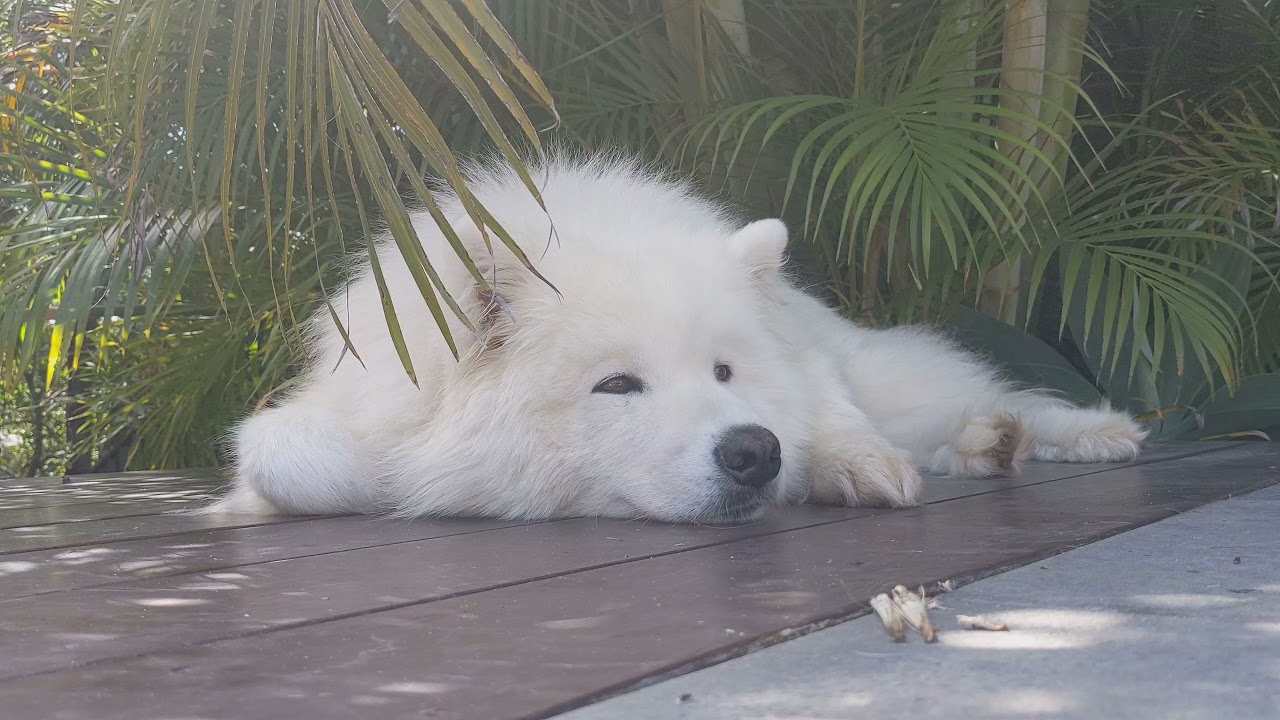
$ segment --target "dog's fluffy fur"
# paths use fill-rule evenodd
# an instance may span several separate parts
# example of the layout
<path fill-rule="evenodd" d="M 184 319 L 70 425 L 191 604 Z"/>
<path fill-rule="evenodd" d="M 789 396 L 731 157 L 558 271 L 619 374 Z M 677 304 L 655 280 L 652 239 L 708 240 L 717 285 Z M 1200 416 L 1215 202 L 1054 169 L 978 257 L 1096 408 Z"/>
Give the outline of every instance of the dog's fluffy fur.
<path fill-rule="evenodd" d="M 366 258 L 343 294 L 331 300 L 355 347 L 351 353 L 325 308 L 310 325 L 312 357 L 300 388 L 281 402 L 248 418 L 234 431 L 236 482 L 220 509 L 290 513 L 387 512 L 401 516 L 482 515 L 515 518 L 604 515 L 683 521 L 752 517 L 773 503 L 805 500 L 852 505 L 911 506 L 922 496 L 919 469 L 968 476 L 1015 476 L 1026 458 L 1073 462 L 1127 461 L 1136 458 L 1145 433 L 1130 417 L 1106 407 L 1079 408 L 1044 393 L 1013 388 L 988 366 L 934 331 L 910 326 L 878 331 L 853 325 L 792 285 L 782 271 L 788 232 L 778 219 L 736 224 L 724 208 L 639 166 L 619 159 L 549 160 L 532 168 L 546 212 L 512 172 L 494 164 L 471 173 L 476 196 L 523 248 L 551 285 L 537 279 L 489 232 L 491 248 L 455 198 L 443 192 L 439 201 L 492 290 L 481 289 L 426 212 L 414 218 L 417 233 L 444 282 L 478 330 L 451 321 L 462 359 L 454 361 L 405 261 L 387 238 L 375 246 L 419 384 L 408 378 L 387 328 L 379 292 Z M 740 493 L 714 458 L 714 447 L 728 427 L 761 425 L 778 437 L 782 460 L 779 475 L 756 493 Z M 603 379 L 622 372 L 641 384 L 630 395 L 592 392 Z"/>

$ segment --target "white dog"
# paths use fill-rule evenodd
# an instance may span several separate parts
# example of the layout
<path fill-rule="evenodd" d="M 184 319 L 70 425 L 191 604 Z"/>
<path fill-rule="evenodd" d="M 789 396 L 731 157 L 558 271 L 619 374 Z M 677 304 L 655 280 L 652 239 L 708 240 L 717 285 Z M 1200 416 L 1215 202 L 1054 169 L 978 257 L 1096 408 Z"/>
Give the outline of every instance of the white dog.
<path fill-rule="evenodd" d="M 533 275 L 492 235 L 492 252 L 453 196 L 441 195 L 442 206 L 492 289 L 482 291 L 426 212 L 414 219 L 418 235 L 441 276 L 477 330 L 452 322 L 461 358 L 453 359 L 404 260 L 386 238 L 375 246 L 419 384 L 408 378 L 388 330 L 368 259 L 332 306 L 345 322 L 354 354 L 324 308 L 311 325 L 313 357 L 300 388 L 283 402 L 247 419 L 235 432 L 236 482 L 222 509 L 300 514 L 379 512 L 402 516 L 479 515 L 520 518 L 597 514 L 691 522 L 757 517 L 770 504 L 805 500 L 848 505 L 910 506 L 919 503 L 922 482 L 917 468 L 969 476 L 1014 475 L 1025 458 L 1074 462 L 1128 461 L 1135 458 L 1146 433 L 1129 417 L 1108 408 L 1079 408 L 1039 392 L 1014 389 L 984 364 L 933 331 L 918 328 L 868 329 L 852 324 L 790 284 L 782 271 L 788 232 L 778 219 L 736 225 L 723 208 L 630 162 L 551 160 L 531 169 L 547 208 L 545 213 L 511 171 L 494 166 L 472 173 L 476 197 L 517 241 L 554 288 Z"/>

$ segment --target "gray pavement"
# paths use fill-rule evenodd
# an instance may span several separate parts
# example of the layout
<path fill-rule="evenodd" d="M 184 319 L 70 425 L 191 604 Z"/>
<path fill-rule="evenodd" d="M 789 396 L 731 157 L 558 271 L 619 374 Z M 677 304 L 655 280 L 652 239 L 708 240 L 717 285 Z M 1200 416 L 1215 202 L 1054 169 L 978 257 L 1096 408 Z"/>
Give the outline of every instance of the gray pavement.
<path fill-rule="evenodd" d="M 938 644 L 925 645 L 917 634 L 901 645 L 892 642 L 875 616 L 865 617 L 559 716 L 560 720 L 610 720 L 638 718 L 765 720 L 832 720 L 848 718 L 1041 718 L 1280 719 L 1280 488 L 1276 486 L 1199 509 L 978 582 L 942 596 L 930 617 L 941 632 Z M 956 614 L 978 615 L 1009 624 L 1010 632 L 965 631 L 956 625 Z"/>

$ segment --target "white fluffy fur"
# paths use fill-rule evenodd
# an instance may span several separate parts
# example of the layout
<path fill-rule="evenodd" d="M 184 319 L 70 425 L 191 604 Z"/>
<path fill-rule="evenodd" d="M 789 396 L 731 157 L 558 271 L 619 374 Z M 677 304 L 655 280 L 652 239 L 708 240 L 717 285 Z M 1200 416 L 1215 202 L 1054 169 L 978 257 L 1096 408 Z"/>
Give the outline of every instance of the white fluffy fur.
<path fill-rule="evenodd" d="M 399 515 L 484 515 L 520 518 L 597 514 L 685 521 L 722 517 L 725 480 L 713 459 L 713 442 L 729 426 L 753 422 L 772 430 L 782 445 L 782 470 L 760 503 L 798 501 L 909 506 L 921 498 L 920 466 L 939 472 L 981 475 L 1014 474 L 1023 458 L 1083 462 L 1132 460 L 1146 434 L 1130 417 L 1107 408 L 1080 409 L 1041 393 L 1015 390 L 985 365 L 931 330 L 907 327 L 876 331 L 851 324 L 790 284 L 781 272 L 788 233 L 778 219 L 737 226 L 722 208 L 627 161 L 550 160 L 533 171 L 549 213 L 544 213 L 512 173 L 493 166 L 472 172 L 477 197 L 519 242 L 555 290 L 533 277 L 491 234 L 492 253 L 455 198 L 442 193 L 442 206 L 496 292 L 481 292 L 425 212 L 414 219 L 417 232 L 448 288 L 480 330 L 474 334 L 454 319 L 451 327 L 462 357 L 453 359 L 394 244 L 384 239 L 375 245 L 420 385 L 408 380 L 387 330 L 378 291 L 365 260 L 344 293 L 332 300 L 360 358 L 349 352 L 325 309 L 311 325 L 313 357 L 300 388 L 282 402 L 248 418 L 235 430 L 236 483 L 220 510 L 288 513 L 387 512 Z M 623 396 L 592 393 L 599 380 L 620 371 L 644 379 L 644 392 Z M 732 366 L 728 383 L 713 377 L 717 362 Z"/>

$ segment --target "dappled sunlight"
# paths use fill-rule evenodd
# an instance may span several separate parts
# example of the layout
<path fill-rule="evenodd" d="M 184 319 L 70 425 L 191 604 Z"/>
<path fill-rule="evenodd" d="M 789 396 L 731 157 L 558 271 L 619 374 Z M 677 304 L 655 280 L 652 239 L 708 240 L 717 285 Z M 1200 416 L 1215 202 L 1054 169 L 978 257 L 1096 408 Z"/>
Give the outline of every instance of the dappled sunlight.
<path fill-rule="evenodd" d="M 9 528 L 7 532 L 23 535 L 25 537 L 51 537 L 56 535 L 56 526 L 44 525 L 39 526 L 29 526 L 25 527 Z"/>
<path fill-rule="evenodd" d="M 121 562 L 115 565 L 115 568 L 124 572 L 129 572 L 163 566 L 167 565 L 164 560 L 155 559 L 149 560 L 134 560 Z"/>
<path fill-rule="evenodd" d="M 1070 636 L 1041 631 L 1024 630 L 1016 633 L 947 633 L 940 636 L 940 643 L 957 648 L 979 650 L 1068 650 L 1085 648 L 1099 643 L 1104 640 L 1095 636 Z"/>
<path fill-rule="evenodd" d="M 109 555 L 118 554 L 125 551 L 117 549 L 99 547 L 61 552 L 54 556 L 55 560 L 61 561 L 71 564 L 77 564 L 81 562 L 91 562 L 102 559 Z"/>
<path fill-rule="evenodd" d="M 1254 631 L 1280 636 L 1280 621 L 1274 622 L 1253 622 L 1246 625 L 1247 628 Z"/>
<path fill-rule="evenodd" d="M 26 561 L 0 561 L 0 577 L 33 570 L 38 567 L 37 563 Z"/>
<path fill-rule="evenodd" d="M 141 500 L 148 500 L 170 502 L 186 502 L 204 495 L 206 491 L 200 490 L 185 490 L 181 491 L 162 492 L 142 491 L 129 493 L 113 494 L 112 497 L 117 499 L 134 501 Z"/>
<path fill-rule="evenodd" d="M 427 682 L 407 681 L 387 684 L 377 687 L 376 690 L 382 692 L 402 694 L 436 694 L 448 691 L 452 687 L 444 683 Z"/>
<path fill-rule="evenodd" d="M 1034 651 L 1057 650 L 1074 650 L 1090 647 L 1103 641 L 1099 638 L 1091 635 L 1086 636 L 1058 634 L 1048 631 L 1022 630 L 1016 633 L 996 632 L 967 632 L 963 633 L 951 632 L 940 635 L 939 643 L 959 649 L 978 650 L 1030 650 Z"/>
<path fill-rule="evenodd" d="M 99 633 L 54 633 L 50 635 L 56 639 L 62 640 L 73 643 L 96 642 L 107 641 L 116 639 L 122 636 L 117 634 Z"/>
<path fill-rule="evenodd" d="M 540 622 L 538 626 L 544 628 L 556 630 L 575 630 L 595 628 L 601 626 L 609 620 L 609 616 L 595 616 L 591 617 L 573 618 L 559 620 Z"/>
<path fill-rule="evenodd" d="M 944 632 L 939 635 L 941 644 L 957 648 L 981 650 L 1065 650 L 1085 648 L 1122 639 L 1128 640 L 1138 636 L 1138 631 L 1125 626 L 1125 616 L 1115 612 L 1066 609 L 1034 609 L 993 613 L 985 616 L 989 621 L 1008 624 L 1017 631 L 1011 632 Z"/>
<path fill-rule="evenodd" d="M 393 699 L 382 696 L 359 695 L 350 698 L 348 702 L 353 705 L 364 706 L 376 706 L 390 704 L 395 702 Z"/>
<path fill-rule="evenodd" d="M 1095 611 L 1072 609 L 1024 609 L 993 613 L 988 619 L 997 619 L 1020 628 L 1094 632 L 1116 628 L 1124 624 L 1127 618 L 1121 613 L 1109 611 Z"/>
<path fill-rule="evenodd" d="M 183 591 L 213 591 L 236 590 L 241 589 L 241 586 L 232 583 L 216 581 L 189 583 L 177 586 L 177 589 Z"/>
<path fill-rule="evenodd" d="M 1241 596 L 1230 596 L 1203 594 L 1181 593 L 1136 595 L 1131 597 L 1134 602 L 1151 607 L 1166 609 L 1182 609 L 1193 610 L 1236 605 L 1249 601 Z"/>
<path fill-rule="evenodd" d="M 189 607 L 210 604 L 211 601 L 205 599 L 187 598 L 163 597 L 157 597 L 155 598 L 143 598 L 131 600 L 132 603 L 146 607 L 164 608 L 171 607 Z"/>

